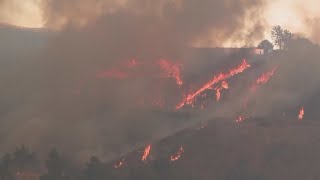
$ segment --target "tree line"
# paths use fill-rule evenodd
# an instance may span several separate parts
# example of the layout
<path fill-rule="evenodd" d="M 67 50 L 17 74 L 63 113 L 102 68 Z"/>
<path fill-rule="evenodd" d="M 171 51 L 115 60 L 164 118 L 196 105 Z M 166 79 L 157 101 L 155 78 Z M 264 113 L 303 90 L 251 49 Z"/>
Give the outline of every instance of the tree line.
<path fill-rule="evenodd" d="M 111 175 L 108 171 L 108 165 L 100 161 L 98 157 L 91 157 L 89 161 L 86 163 L 84 168 L 77 169 L 71 162 L 67 160 L 55 149 L 53 149 L 49 152 L 45 162 L 41 162 L 37 157 L 35 153 L 30 151 L 29 149 L 23 146 L 17 148 L 13 153 L 8 153 L 2 156 L 0 163 L 0 180 L 14 180 L 18 179 L 39 180 L 74 180 L 72 179 L 81 180 L 105 180 L 112 179 Z"/>
<path fill-rule="evenodd" d="M 273 26 L 271 32 L 271 36 L 273 43 L 272 43 L 268 40 L 265 39 L 258 44 L 258 48 L 263 49 L 265 54 L 267 54 L 273 51 L 274 46 L 276 46 L 280 49 L 278 50 L 288 50 L 290 42 L 293 38 L 294 36 L 295 35 L 285 28 L 284 30 L 281 26 L 277 25 L 278 26 Z"/>
<path fill-rule="evenodd" d="M 25 146 L 17 147 L 13 153 L 8 153 L 2 156 L 0 160 L 0 180 L 113 180 L 117 179 L 128 180 L 146 180 L 153 179 L 158 180 L 169 179 L 173 177 L 177 180 L 181 178 L 175 176 L 171 165 L 167 158 L 159 159 L 156 161 L 150 161 L 147 163 L 142 163 L 138 165 L 126 168 L 122 167 L 116 168 L 112 162 L 103 162 L 102 160 L 95 156 L 90 157 L 88 161 L 84 164 L 79 164 L 65 157 L 56 149 L 51 149 L 45 160 L 41 161 L 36 155 L 36 153 L 32 152 Z"/>

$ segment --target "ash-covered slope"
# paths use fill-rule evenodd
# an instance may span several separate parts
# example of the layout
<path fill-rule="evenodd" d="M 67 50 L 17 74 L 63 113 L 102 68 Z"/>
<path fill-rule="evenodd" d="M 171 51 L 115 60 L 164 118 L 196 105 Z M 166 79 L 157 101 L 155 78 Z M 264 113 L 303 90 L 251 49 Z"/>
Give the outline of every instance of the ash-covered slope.
<path fill-rule="evenodd" d="M 269 117 L 264 120 L 274 119 L 278 123 L 261 123 L 262 119 L 252 119 L 245 123 L 239 124 L 229 119 L 218 119 L 208 122 L 208 125 L 195 127 L 185 130 L 171 137 L 150 145 L 150 153 L 143 162 L 144 148 L 128 154 L 123 158 L 109 164 L 110 172 L 114 179 L 220 179 L 224 180 L 231 179 L 244 179 L 248 180 L 259 179 L 315 179 L 319 178 L 320 174 L 316 169 L 320 164 L 318 152 L 320 149 L 320 143 L 317 134 L 320 123 L 307 120 L 299 121 L 295 118 L 283 117 Z M 169 160 L 173 157 L 178 157 L 181 146 L 183 150 L 176 161 Z"/>
<path fill-rule="evenodd" d="M 318 132 L 320 126 L 318 109 L 319 105 L 319 81 L 317 73 L 318 62 L 316 60 L 319 55 L 319 46 L 315 45 L 304 39 L 298 39 L 293 40 L 289 51 L 284 51 L 269 57 L 263 62 L 254 65 L 252 70 L 237 78 L 228 82 L 233 87 L 224 96 L 223 102 L 218 103 L 203 112 L 206 116 L 199 115 L 194 121 L 201 119 L 207 120 L 208 125 L 189 128 L 164 140 L 149 144 L 145 144 L 144 148 L 139 149 L 109 164 L 110 172 L 114 179 L 238 179 L 318 179 L 320 175 L 316 169 L 320 164 L 318 152 L 320 148 Z M 242 108 L 235 108 L 242 99 L 246 100 Z M 239 95 L 244 98 L 235 99 Z M 238 118 L 232 117 L 240 113 Z M 219 116 L 225 118 L 214 118 Z"/>

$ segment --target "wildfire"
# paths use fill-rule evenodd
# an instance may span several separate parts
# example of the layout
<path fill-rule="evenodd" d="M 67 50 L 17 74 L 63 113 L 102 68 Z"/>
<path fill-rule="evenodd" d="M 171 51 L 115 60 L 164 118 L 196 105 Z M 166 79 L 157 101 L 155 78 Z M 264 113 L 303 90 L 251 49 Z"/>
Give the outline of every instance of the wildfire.
<path fill-rule="evenodd" d="M 179 160 L 184 152 L 184 148 L 182 147 L 181 147 L 180 148 L 175 154 L 171 155 L 170 160 L 171 162 Z"/>
<path fill-rule="evenodd" d="M 299 112 L 298 118 L 300 119 L 298 120 L 302 120 L 304 116 L 305 110 L 304 112 L 304 107 L 302 107 Z"/>
<path fill-rule="evenodd" d="M 225 81 L 223 81 L 221 85 L 221 87 L 219 87 L 215 88 L 216 92 L 216 97 L 217 101 L 219 101 L 221 97 L 221 90 L 226 89 L 230 88 L 229 87 L 228 83 Z"/>
<path fill-rule="evenodd" d="M 275 66 L 272 70 L 261 75 L 256 81 L 250 88 L 251 93 L 252 92 L 255 92 L 257 88 L 258 84 L 263 84 L 267 83 L 274 74 L 276 70 L 276 68 Z"/>
<path fill-rule="evenodd" d="M 202 125 L 195 129 L 197 130 L 198 130 L 198 131 L 207 127 L 208 127 L 208 123 L 206 122 L 205 122 L 201 124 Z"/>
<path fill-rule="evenodd" d="M 245 116 L 241 115 L 236 119 L 237 124 L 238 123 L 242 123 L 246 118 Z"/>
<path fill-rule="evenodd" d="M 137 66 L 138 63 L 136 59 L 131 59 L 129 62 L 128 61 L 126 66 L 129 68 L 132 68 L 136 66 Z"/>
<path fill-rule="evenodd" d="M 245 70 L 250 67 L 250 64 L 247 63 L 245 59 L 244 59 L 241 65 L 233 69 L 229 70 L 229 72 L 224 74 L 225 73 L 221 73 L 217 76 L 214 76 L 211 80 L 196 91 L 192 93 L 187 95 L 185 99 L 182 100 L 176 107 L 176 109 L 180 109 L 181 108 L 185 105 L 188 104 L 192 104 L 196 96 L 207 90 L 212 88 L 213 85 L 219 82 L 227 79 L 233 76 L 243 72 Z"/>
<path fill-rule="evenodd" d="M 113 166 L 113 167 L 117 169 L 122 167 L 124 164 L 125 158 L 123 158 L 123 159 L 118 162 L 118 163 Z"/>
<path fill-rule="evenodd" d="M 268 82 L 270 78 L 274 75 L 276 68 L 275 66 L 270 72 L 267 72 L 261 75 L 262 76 L 258 78 L 256 82 L 258 84 L 263 84 Z"/>
<path fill-rule="evenodd" d="M 150 153 L 151 147 L 151 145 L 148 145 L 145 149 L 143 153 L 143 155 L 141 160 L 145 162 L 147 159 Z"/>
<path fill-rule="evenodd" d="M 177 84 L 180 86 L 183 84 L 180 73 L 180 66 L 179 64 L 175 64 L 170 62 L 167 60 L 161 59 L 160 61 L 159 59 L 159 64 L 162 70 L 166 72 L 168 77 L 171 77 L 175 79 Z"/>

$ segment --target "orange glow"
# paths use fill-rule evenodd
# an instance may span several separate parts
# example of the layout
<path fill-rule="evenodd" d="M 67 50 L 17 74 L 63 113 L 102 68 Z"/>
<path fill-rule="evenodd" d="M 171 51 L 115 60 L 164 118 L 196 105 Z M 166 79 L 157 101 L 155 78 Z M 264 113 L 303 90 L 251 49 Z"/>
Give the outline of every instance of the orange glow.
<path fill-rule="evenodd" d="M 192 104 L 195 99 L 195 97 L 199 95 L 205 91 L 212 88 L 212 86 L 221 81 L 225 80 L 238 74 L 243 72 L 245 70 L 250 67 L 250 64 L 247 63 L 245 59 L 244 59 L 241 65 L 233 69 L 229 70 L 229 72 L 224 74 L 225 73 L 221 73 L 217 76 L 215 76 L 208 82 L 199 89 L 196 91 L 192 93 L 187 95 L 176 107 L 176 109 L 180 109 L 181 108 L 185 105 L 188 104 Z"/>
<path fill-rule="evenodd" d="M 138 65 L 138 63 L 136 59 L 131 59 L 127 64 L 128 69 L 129 68 L 132 68 Z"/>
<path fill-rule="evenodd" d="M 171 162 L 179 160 L 184 152 L 184 148 L 182 147 L 181 147 L 180 148 L 175 154 L 171 155 L 170 160 Z"/>
<path fill-rule="evenodd" d="M 221 90 L 226 89 L 230 88 L 229 87 L 228 83 L 225 81 L 223 81 L 221 85 L 221 87 L 219 87 L 215 88 L 216 92 L 216 97 L 217 101 L 219 101 L 221 97 Z"/>
<path fill-rule="evenodd" d="M 298 118 L 300 119 L 298 120 L 302 120 L 304 116 L 305 110 L 304 112 L 304 107 L 302 107 L 299 112 Z"/>
<path fill-rule="evenodd" d="M 164 73 L 167 73 L 167 77 L 171 77 L 175 79 L 177 84 L 181 86 L 183 83 L 181 77 L 180 70 L 180 66 L 182 65 L 176 64 L 175 64 L 167 60 L 166 60 L 163 59 L 159 61 L 159 64 L 162 70 L 166 72 Z"/>
<path fill-rule="evenodd" d="M 125 159 L 124 157 L 123 159 L 118 162 L 118 163 L 113 166 L 113 167 L 117 169 L 122 167 L 124 163 Z"/>
<path fill-rule="evenodd" d="M 141 160 L 145 162 L 147 159 L 150 153 L 151 147 L 151 145 L 148 145 L 145 149 L 143 153 L 143 155 Z"/>
<path fill-rule="evenodd" d="M 275 66 L 270 72 L 267 72 L 261 75 L 262 76 L 258 78 L 256 82 L 258 84 L 263 84 L 268 82 L 270 78 L 274 75 L 276 68 Z"/>
<path fill-rule="evenodd" d="M 238 123 L 241 123 L 246 119 L 245 116 L 241 115 L 236 119 L 237 124 Z"/>

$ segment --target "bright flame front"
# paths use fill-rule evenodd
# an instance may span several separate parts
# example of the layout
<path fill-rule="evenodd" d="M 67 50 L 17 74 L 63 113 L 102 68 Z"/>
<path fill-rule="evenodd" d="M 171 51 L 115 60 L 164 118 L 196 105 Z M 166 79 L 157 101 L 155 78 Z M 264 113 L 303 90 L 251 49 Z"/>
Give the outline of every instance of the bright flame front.
<path fill-rule="evenodd" d="M 304 117 L 304 112 L 305 114 L 304 107 L 302 107 L 299 112 L 298 118 L 300 119 L 298 120 L 302 120 Z"/>
<path fill-rule="evenodd" d="M 184 152 L 184 148 L 182 147 L 181 147 L 180 148 L 175 154 L 171 155 L 170 160 L 171 162 L 179 160 Z"/>
<path fill-rule="evenodd" d="M 151 145 L 148 145 L 145 149 L 143 153 L 142 159 L 141 160 L 145 162 L 147 159 L 150 153 L 151 149 Z"/>
<path fill-rule="evenodd" d="M 176 109 L 180 109 L 181 108 L 185 105 L 188 104 L 192 104 L 192 103 L 195 99 L 195 97 L 199 95 L 205 91 L 209 89 L 212 89 L 212 86 L 221 81 L 223 81 L 236 75 L 243 72 L 245 70 L 250 67 L 250 63 L 249 65 L 246 61 L 247 60 L 243 60 L 242 64 L 241 64 L 237 67 L 230 70 L 229 71 L 228 73 L 221 73 L 217 76 L 214 76 L 211 80 L 196 91 L 192 93 L 187 95 L 176 107 Z"/>

